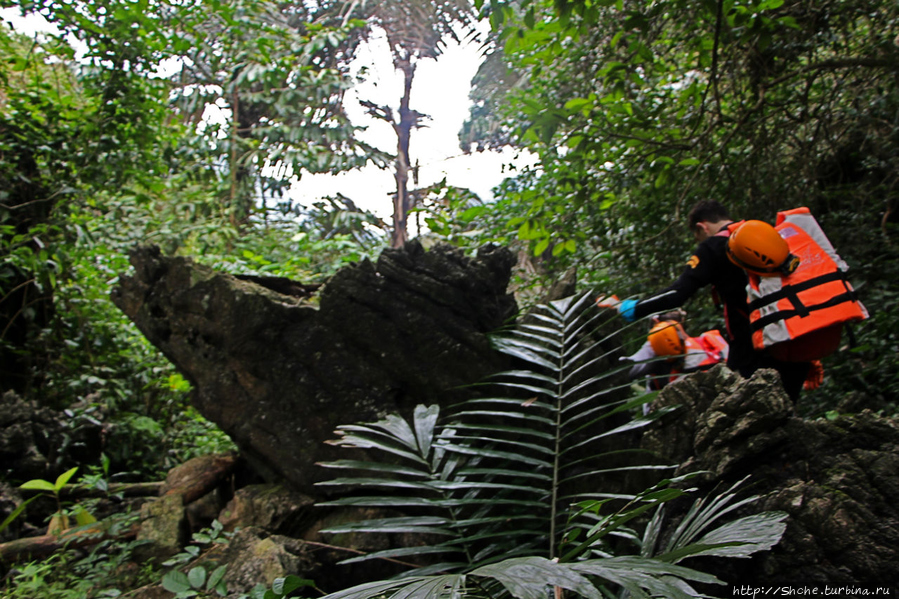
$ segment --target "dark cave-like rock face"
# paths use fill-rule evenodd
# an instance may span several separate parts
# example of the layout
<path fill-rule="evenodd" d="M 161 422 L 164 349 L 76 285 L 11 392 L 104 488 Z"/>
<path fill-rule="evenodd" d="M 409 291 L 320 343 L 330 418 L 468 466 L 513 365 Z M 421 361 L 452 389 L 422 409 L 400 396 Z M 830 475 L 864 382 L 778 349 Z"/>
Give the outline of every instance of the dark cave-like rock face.
<path fill-rule="evenodd" d="M 264 285 L 218 272 L 184 258 L 162 256 L 156 247 L 137 247 L 131 254 L 134 276 L 123 276 L 112 300 L 194 385 L 193 403 L 201 413 L 229 434 L 243 453 L 266 478 L 287 480 L 294 487 L 308 491 L 321 473 L 314 463 L 334 457 L 325 442 L 339 424 L 374 420 L 389 412 L 409 413 L 415 404 L 449 401 L 461 397 L 458 387 L 478 380 L 506 365 L 506 359 L 491 348 L 487 334 L 501 327 L 517 310 L 514 298 L 506 292 L 514 257 L 505 249 L 487 246 L 474 259 L 446 245 L 426 251 L 415 242 L 402 249 L 384 251 L 376 264 L 366 260 L 337 272 L 320 291 L 318 307 L 299 295 L 278 293 L 285 285 Z"/>
<path fill-rule="evenodd" d="M 899 422 L 867 412 L 828 419 L 809 420 L 796 417 L 774 370 L 760 370 L 748 381 L 720 366 L 708 372 L 696 374 L 666 388 L 653 405 L 681 405 L 680 409 L 664 417 L 643 439 L 643 446 L 681 465 L 680 472 L 709 471 L 699 491 L 720 490 L 749 475 L 750 493 L 761 495 L 750 511 L 774 510 L 789 513 L 786 532 L 778 547 L 747 560 L 722 560 L 713 566 L 719 576 L 731 582 L 764 585 L 811 583 L 889 585 L 899 583 Z"/>

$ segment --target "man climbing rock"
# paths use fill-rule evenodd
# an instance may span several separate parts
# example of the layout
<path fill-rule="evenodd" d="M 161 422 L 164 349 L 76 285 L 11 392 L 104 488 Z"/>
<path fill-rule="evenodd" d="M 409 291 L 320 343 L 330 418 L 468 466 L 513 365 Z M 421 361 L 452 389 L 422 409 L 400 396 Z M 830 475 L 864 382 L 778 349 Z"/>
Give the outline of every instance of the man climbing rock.
<path fill-rule="evenodd" d="M 679 310 L 652 317 L 652 326 L 642 347 L 635 354 L 620 359 L 634 362 L 634 366 L 629 370 L 628 377 L 634 380 L 645 378 L 647 391 L 660 390 L 669 383 L 693 372 L 709 369 L 716 364 L 725 361 L 729 350 L 727 342 L 718 330 L 707 331 L 696 337 L 689 336 L 683 326 L 683 311 Z"/>
<path fill-rule="evenodd" d="M 723 305 L 725 321 L 729 339 L 728 367 L 747 378 L 759 368 L 774 368 L 780 373 L 784 388 L 794 402 L 798 399 L 810 367 L 809 362 L 783 362 L 772 357 L 769 353 L 756 351 L 753 346 L 748 310 L 747 289 L 748 278 L 746 272 L 727 257 L 727 241 L 734 223 L 725 207 L 716 201 L 699 201 L 688 214 L 688 226 L 698 244 L 681 275 L 672 285 L 644 300 L 623 300 L 599 298 L 597 306 L 616 309 L 629 322 L 648 315 L 670 310 L 681 306 L 701 288 L 711 285 L 718 301 Z"/>

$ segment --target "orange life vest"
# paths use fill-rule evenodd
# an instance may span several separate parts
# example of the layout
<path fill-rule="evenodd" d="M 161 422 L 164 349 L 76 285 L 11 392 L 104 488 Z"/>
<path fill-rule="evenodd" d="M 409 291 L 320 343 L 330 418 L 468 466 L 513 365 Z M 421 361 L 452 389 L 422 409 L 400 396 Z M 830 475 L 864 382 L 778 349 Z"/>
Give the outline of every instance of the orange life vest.
<path fill-rule="evenodd" d="M 787 242 L 790 252 L 801 259 L 798 267 L 792 274 L 762 277 L 749 273 L 748 295 L 753 345 L 758 350 L 766 349 L 778 359 L 790 361 L 809 361 L 823 357 L 837 350 L 843 323 L 864 320 L 869 315 L 844 275 L 849 266 L 841 259 L 808 209 L 804 207 L 778 213 L 775 228 Z"/>
<path fill-rule="evenodd" d="M 710 330 L 701 334 L 696 340 L 706 353 L 708 358 L 700 365 L 703 367 L 713 365 L 719 362 L 726 361 L 729 350 L 729 344 L 718 330 Z"/>
<path fill-rule="evenodd" d="M 678 370 L 672 371 L 671 383 L 685 374 L 710 368 L 716 364 L 725 361 L 729 347 L 727 343 L 717 330 L 710 330 L 697 337 L 686 337 L 686 352 L 684 356 L 683 371 Z"/>

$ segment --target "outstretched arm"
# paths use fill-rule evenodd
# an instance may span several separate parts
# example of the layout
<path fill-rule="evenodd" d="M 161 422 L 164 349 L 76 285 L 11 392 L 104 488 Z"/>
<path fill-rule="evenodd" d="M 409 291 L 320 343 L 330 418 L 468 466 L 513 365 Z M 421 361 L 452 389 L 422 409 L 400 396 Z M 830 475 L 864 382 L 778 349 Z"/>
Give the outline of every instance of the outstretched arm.
<path fill-rule="evenodd" d="M 714 260 L 708 243 L 698 245 L 695 252 L 690 258 L 684 271 L 672 285 L 648 298 L 638 302 L 633 307 L 631 313 L 631 321 L 652 314 L 667 311 L 681 306 L 701 288 L 711 283 Z M 628 316 L 622 312 L 622 316 Z"/>

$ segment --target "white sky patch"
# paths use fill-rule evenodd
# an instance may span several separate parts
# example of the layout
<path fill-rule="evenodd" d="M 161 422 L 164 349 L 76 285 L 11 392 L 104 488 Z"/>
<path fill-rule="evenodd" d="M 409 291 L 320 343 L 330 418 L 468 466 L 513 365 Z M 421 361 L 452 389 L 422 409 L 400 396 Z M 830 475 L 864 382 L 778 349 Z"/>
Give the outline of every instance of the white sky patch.
<path fill-rule="evenodd" d="M 410 108 L 431 117 L 425 121 L 426 127 L 413 130 L 410 143 L 410 157 L 413 164 L 419 164 L 419 187 L 425 187 L 446 178 L 448 184 L 470 189 L 486 201 L 492 199 L 492 189 L 510 175 L 509 165 L 514 164 L 518 168 L 535 164 L 535 156 L 509 149 L 502 152 L 482 152 L 465 155 L 459 146 L 458 135 L 471 104 L 467 94 L 481 61 L 478 43 L 460 44 L 450 41 L 439 58 L 422 60 L 417 65 L 411 93 Z M 352 70 L 354 74 L 363 68 L 367 69 L 365 82 L 355 87 L 348 95 L 347 109 L 353 124 L 369 127 L 359 138 L 385 151 L 396 153 L 396 137 L 390 125 L 367 115 L 359 103 L 360 99 L 391 107 L 395 113 L 402 95 L 402 77 L 394 68 L 384 34 L 373 36 L 370 43 L 360 51 Z M 337 175 L 305 175 L 292 186 L 290 196 L 306 206 L 322 197 L 340 193 L 350 198 L 361 208 L 369 210 L 385 219 L 391 218 L 393 210 L 390 195 L 396 191 L 396 185 L 393 170 L 370 167 Z M 410 178 L 410 189 L 414 187 Z"/>
<path fill-rule="evenodd" d="M 3 26 L 7 27 L 11 27 L 18 33 L 32 37 L 36 34 L 47 33 L 58 36 L 61 32 L 54 26 L 49 23 L 42 17 L 38 15 L 30 15 L 26 17 L 22 17 L 19 8 L 0 8 L 0 18 L 4 21 Z"/>

